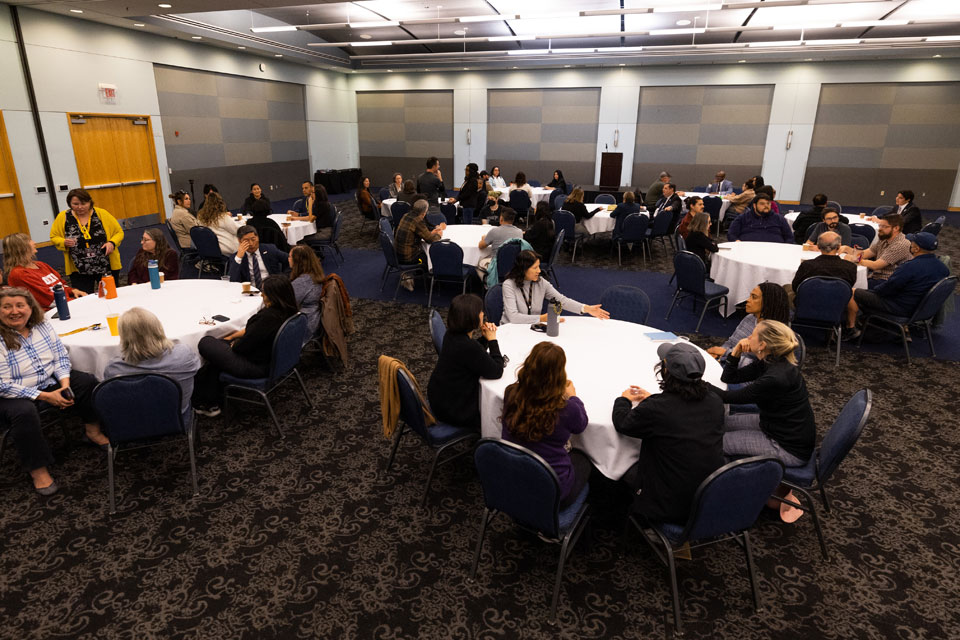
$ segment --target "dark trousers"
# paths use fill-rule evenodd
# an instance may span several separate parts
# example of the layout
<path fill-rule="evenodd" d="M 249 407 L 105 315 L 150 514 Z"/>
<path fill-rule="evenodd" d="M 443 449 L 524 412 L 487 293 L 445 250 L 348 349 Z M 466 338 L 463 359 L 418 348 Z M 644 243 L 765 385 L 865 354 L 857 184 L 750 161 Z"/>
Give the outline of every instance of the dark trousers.
<path fill-rule="evenodd" d="M 48 444 L 41 429 L 40 409 L 50 410 L 51 405 L 38 400 L 3 398 L 0 401 L 0 424 L 7 425 L 10 430 L 8 436 L 13 442 L 19 453 L 24 470 L 29 471 L 51 465 L 54 460 Z M 97 423 L 97 417 L 92 404 L 92 391 L 98 382 L 94 376 L 80 371 L 72 371 L 70 375 L 71 389 L 75 396 L 75 404 L 63 411 L 68 414 L 80 416 L 84 423 Z M 47 391 L 58 389 L 58 385 L 43 390 Z"/>
<path fill-rule="evenodd" d="M 575 449 L 570 452 L 570 459 L 573 465 L 574 471 L 573 483 L 568 494 L 561 499 L 559 507 L 562 510 L 568 507 L 577 499 L 589 480 L 593 469 L 593 466 L 587 455 L 580 451 Z"/>
<path fill-rule="evenodd" d="M 258 365 L 233 352 L 230 343 L 220 339 L 206 336 L 198 343 L 198 350 L 201 356 L 207 361 L 196 374 L 192 400 L 195 405 L 206 407 L 218 405 L 222 395 L 222 389 L 219 379 L 220 373 L 226 373 L 233 376 L 245 378 L 256 378 L 265 377 L 268 372 L 266 366 Z"/>
<path fill-rule="evenodd" d="M 69 277 L 72 288 L 78 289 L 88 294 L 96 294 L 102 275 L 94 275 L 82 274 L 78 272 L 73 272 Z M 120 270 L 111 270 L 110 272 L 118 287 L 120 284 L 119 278 L 120 276 Z"/>

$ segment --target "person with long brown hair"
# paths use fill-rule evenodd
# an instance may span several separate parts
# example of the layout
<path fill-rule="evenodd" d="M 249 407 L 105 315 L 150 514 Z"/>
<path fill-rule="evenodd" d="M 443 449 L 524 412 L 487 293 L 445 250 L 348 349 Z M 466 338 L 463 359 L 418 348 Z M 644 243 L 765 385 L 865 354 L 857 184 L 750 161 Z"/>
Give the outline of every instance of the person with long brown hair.
<path fill-rule="evenodd" d="M 560 509 L 574 503 L 588 482 L 592 466 L 586 455 L 577 450 L 567 451 L 566 447 L 571 435 L 583 432 L 588 424 L 588 417 L 582 401 L 576 395 L 576 389 L 565 372 L 566 359 L 564 350 L 554 343 L 545 341 L 535 345 L 517 373 L 517 382 L 508 386 L 505 393 L 502 420 L 502 438 L 525 447 L 542 457 L 556 472 L 560 489 Z"/>
<path fill-rule="evenodd" d="M 135 256 L 128 273 L 128 285 L 149 282 L 148 262 L 153 259 L 158 262 L 159 271 L 163 272 L 165 280 L 174 280 L 179 278 L 179 256 L 176 251 L 169 246 L 165 236 L 159 226 L 144 230 L 141 241 L 141 248 Z"/>
<path fill-rule="evenodd" d="M 288 258 L 291 271 L 289 276 L 300 311 L 307 317 L 308 329 L 305 340 L 309 340 L 315 334 L 320 321 L 322 287 L 325 276 L 322 266 L 314 251 L 306 245 L 295 245 L 289 254 Z"/>
<path fill-rule="evenodd" d="M 198 213 L 198 220 L 200 224 L 211 229 L 217 237 L 221 252 L 225 255 L 231 255 L 236 254 L 239 246 L 239 241 L 237 237 L 238 224 L 232 217 L 219 193 L 211 190 L 207 195 L 203 205 Z"/>
<path fill-rule="evenodd" d="M 199 224 L 197 218 L 191 211 L 191 198 L 190 194 L 182 190 L 176 192 L 167 196 L 174 201 L 174 208 L 172 214 L 169 219 L 170 224 L 176 236 L 177 241 L 180 247 L 184 249 L 190 248 L 192 241 L 190 235 L 190 229 Z"/>
<path fill-rule="evenodd" d="M 40 306 L 45 309 L 53 306 L 54 301 L 53 288 L 58 284 L 63 286 L 69 300 L 86 295 L 83 291 L 69 287 L 62 280 L 58 272 L 45 263 L 35 259 L 37 252 L 36 245 L 28 235 L 23 233 L 7 235 L 2 242 L 4 264 L 8 270 L 8 282 L 10 286 L 24 288 L 30 291 Z"/>

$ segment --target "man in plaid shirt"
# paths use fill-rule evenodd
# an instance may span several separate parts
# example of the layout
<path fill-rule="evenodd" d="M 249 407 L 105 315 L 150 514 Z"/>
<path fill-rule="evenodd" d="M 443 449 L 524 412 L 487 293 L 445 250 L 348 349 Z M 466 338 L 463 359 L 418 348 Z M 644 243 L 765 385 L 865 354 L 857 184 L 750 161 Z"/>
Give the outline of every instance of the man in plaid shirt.
<path fill-rule="evenodd" d="M 91 374 L 72 370 L 69 357 L 53 326 L 45 320 L 43 311 L 27 289 L 5 288 L 0 291 L 0 420 L 10 428 L 10 435 L 20 454 L 24 467 L 30 474 L 37 492 L 45 496 L 52 495 L 58 488 L 47 468 L 54 460 L 42 432 L 39 409 L 51 406 L 77 413 L 84 421 L 86 433 L 85 440 L 97 446 L 106 446 L 107 439 L 101 431 L 92 403 L 92 392 L 98 381 Z"/>
<path fill-rule="evenodd" d="M 426 200 L 418 200 L 414 204 L 410 212 L 404 215 L 397 227 L 395 238 L 395 246 L 398 260 L 402 264 L 424 263 L 426 257 L 421 242 L 433 243 L 442 237 L 442 232 L 447 226 L 443 222 L 431 231 L 424 220 L 429 206 Z M 412 277 L 405 277 L 402 281 L 402 285 L 408 290 L 413 291 L 413 282 Z"/>

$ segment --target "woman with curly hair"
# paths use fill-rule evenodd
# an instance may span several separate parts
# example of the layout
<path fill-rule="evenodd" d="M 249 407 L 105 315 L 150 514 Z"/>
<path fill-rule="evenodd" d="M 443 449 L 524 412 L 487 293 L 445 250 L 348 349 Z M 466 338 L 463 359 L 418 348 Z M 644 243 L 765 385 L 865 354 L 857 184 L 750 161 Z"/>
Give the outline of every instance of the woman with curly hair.
<path fill-rule="evenodd" d="M 576 501 L 588 482 L 592 466 L 586 455 L 577 450 L 567 451 L 566 447 L 571 435 L 583 432 L 589 422 L 582 400 L 577 397 L 573 383 L 567 378 L 565 370 L 566 358 L 562 348 L 550 341 L 536 344 L 518 371 L 517 381 L 506 388 L 502 420 L 502 439 L 525 447 L 542 457 L 558 475 L 560 493 L 560 508 L 564 509 Z"/>

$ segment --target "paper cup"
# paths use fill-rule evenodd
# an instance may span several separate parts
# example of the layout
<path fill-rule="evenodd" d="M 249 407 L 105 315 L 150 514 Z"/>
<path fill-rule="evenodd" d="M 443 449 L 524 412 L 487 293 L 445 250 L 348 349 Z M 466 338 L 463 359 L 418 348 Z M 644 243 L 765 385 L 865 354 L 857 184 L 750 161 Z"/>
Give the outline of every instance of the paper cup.
<path fill-rule="evenodd" d="M 159 272 L 159 279 L 160 283 L 164 283 L 165 280 L 164 273 L 163 271 Z"/>
<path fill-rule="evenodd" d="M 113 313 L 106 316 L 109 329 L 111 336 L 118 336 L 119 334 L 118 325 L 119 313 Z"/>
<path fill-rule="evenodd" d="M 251 290 L 251 283 L 249 282 L 242 282 L 241 284 L 243 293 L 249 293 Z"/>

